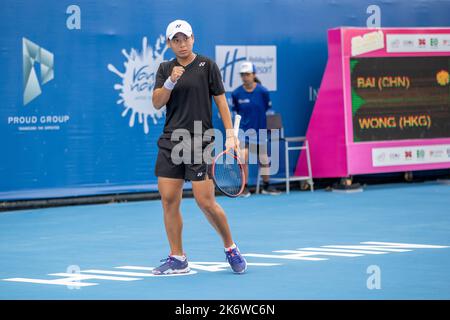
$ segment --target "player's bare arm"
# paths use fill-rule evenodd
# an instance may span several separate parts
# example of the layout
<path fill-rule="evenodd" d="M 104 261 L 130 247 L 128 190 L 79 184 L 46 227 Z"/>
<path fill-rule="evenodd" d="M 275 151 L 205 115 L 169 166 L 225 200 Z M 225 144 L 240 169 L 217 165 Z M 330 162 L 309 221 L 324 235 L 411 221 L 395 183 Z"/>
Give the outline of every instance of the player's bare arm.
<path fill-rule="evenodd" d="M 225 146 L 228 150 L 228 148 L 232 148 L 238 151 L 239 147 L 239 142 L 237 138 L 236 138 L 234 134 L 232 122 L 231 115 L 225 95 L 226 94 L 222 94 L 217 96 L 214 96 L 214 100 L 218 108 L 224 127 L 226 131 L 226 139 Z"/>

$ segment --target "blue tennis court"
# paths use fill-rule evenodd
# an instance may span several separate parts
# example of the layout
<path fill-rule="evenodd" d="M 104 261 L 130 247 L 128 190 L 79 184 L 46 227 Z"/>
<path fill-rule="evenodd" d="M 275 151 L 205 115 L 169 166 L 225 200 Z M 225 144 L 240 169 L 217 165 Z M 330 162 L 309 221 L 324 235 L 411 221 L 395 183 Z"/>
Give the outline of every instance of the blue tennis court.
<path fill-rule="evenodd" d="M 317 190 L 313 193 L 297 191 L 275 197 L 259 195 L 236 199 L 219 197 L 218 201 L 226 210 L 235 240 L 249 263 L 248 273 L 241 275 L 232 274 L 225 259 L 220 239 L 196 205 L 194 199 L 185 199 L 182 204 L 184 223 L 184 247 L 192 269 L 190 274 L 179 276 L 153 276 L 150 270 L 169 254 L 160 201 L 149 201 L 63 207 L 5 212 L 0 214 L 0 299 L 242 299 L 450 299 L 450 186 L 439 182 L 368 185 L 363 192 L 346 194 Z"/>

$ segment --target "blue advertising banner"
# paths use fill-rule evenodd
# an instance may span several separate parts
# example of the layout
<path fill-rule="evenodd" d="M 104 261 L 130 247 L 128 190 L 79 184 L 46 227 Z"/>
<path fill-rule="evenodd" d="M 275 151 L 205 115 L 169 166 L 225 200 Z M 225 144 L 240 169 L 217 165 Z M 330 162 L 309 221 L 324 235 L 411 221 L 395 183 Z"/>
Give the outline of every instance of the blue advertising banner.
<path fill-rule="evenodd" d="M 399 0 L 394 2 L 378 1 L 303 1 L 281 0 L 266 1 L 252 0 L 185 0 L 97 1 L 3 0 L 0 5 L 0 66 L 4 76 L 0 78 L 0 128 L 1 146 L 0 169 L 0 200 L 35 199 L 113 193 L 139 192 L 157 190 L 154 168 L 157 152 L 156 142 L 162 131 L 165 119 L 164 111 L 153 108 L 151 100 L 156 70 L 161 62 L 171 59 L 173 55 L 165 40 L 165 31 L 168 23 L 176 19 L 185 19 L 191 23 L 195 37 L 194 51 L 214 59 L 221 70 L 227 96 L 241 84 L 237 66 L 242 60 L 251 60 L 255 64 L 258 76 L 271 93 L 274 111 L 282 114 L 286 136 L 305 134 L 327 59 L 326 37 L 328 29 L 339 26 L 398 27 L 449 26 L 450 1 Z M 214 125 L 221 129 L 221 121 L 214 109 Z M 296 156 L 290 162 L 295 165 Z"/>

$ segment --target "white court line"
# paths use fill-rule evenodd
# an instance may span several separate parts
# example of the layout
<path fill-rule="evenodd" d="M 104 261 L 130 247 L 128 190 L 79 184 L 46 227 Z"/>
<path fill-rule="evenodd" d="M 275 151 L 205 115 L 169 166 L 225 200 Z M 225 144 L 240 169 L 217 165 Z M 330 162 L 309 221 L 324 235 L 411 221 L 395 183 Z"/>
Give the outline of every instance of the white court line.
<path fill-rule="evenodd" d="M 324 252 L 320 251 L 308 251 L 290 250 L 277 250 L 273 252 L 281 253 L 285 253 L 298 254 L 302 256 L 315 255 L 335 256 L 348 257 L 356 257 L 363 256 L 360 254 L 348 253 L 328 252 L 330 251 Z"/>
<path fill-rule="evenodd" d="M 249 254 L 244 254 L 242 255 L 246 257 L 267 258 L 281 259 L 296 260 L 316 261 L 320 261 L 327 260 L 329 259 L 323 258 L 305 257 L 297 254 L 283 255 L 277 255 L 263 254 L 259 254 L 247 253 Z"/>
<path fill-rule="evenodd" d="M 195 269 L 199 270 L 212 272 L 225 271 L 231 268 L 227 262 L 189 262 L 189 266 L 191 269 Z M 122 269 L 135 270 L 150 271 L 154 269 L 153 267 L 131 266 L 121 266 L 114 268 Z M 248 262 L 247 265 L 250 266 L 277 266 L 282 264 L 276 263 L 254 263 Z"/>
<path fill-rule="evenodd" d="M 387 254 L 388 252 L 375 251 L 363 250 L 356 250 L 344 249 L 324 248 L 300 248 L 297 250 L 316 251 L 336 252 L 350 253 L 363 254 Z"/>
<path fill-rule="evenodd" d="M 85 273 L 103 274 L 114 275 L 124 276 L 149 277 L 159 277 L 162 275 L 155 275 L 151 273 L 130 272 L 120 271 L 111 271 L 105 270 L 92 269 L 88 270 L 83 270 L 80 272 Z M 191 271 L 187 273 L 175 274 L 166 274 L 163 276 L 179 276 L 192 275 L 197 273 L 197 271 L 191 270 Z"/>
<path fill-rule="evenodd" d="M 69 277 L 74 280 L 92 280 L 90 279 L 121 281 L 130 281 L 143 280 L 139 278 L 122 277 L 108 276 L 86 275 L 79 273 L 51 273 L 53 274 L 48 274 L 52 276 Z"/>
<path fill-rule="evenodd" d="M 73 280 L 63 279 L 59 279 L 47 280 L 41 279 L 21 278 L 10 278 L 6 279 L 1 279 L 5 281 L 18 282 L 32 283 L 39 284 L 47 284 L 58 285 L 69 286 L 84 287 L 98 285 L 97 283 L 89 283 L 77 282 Z"/>

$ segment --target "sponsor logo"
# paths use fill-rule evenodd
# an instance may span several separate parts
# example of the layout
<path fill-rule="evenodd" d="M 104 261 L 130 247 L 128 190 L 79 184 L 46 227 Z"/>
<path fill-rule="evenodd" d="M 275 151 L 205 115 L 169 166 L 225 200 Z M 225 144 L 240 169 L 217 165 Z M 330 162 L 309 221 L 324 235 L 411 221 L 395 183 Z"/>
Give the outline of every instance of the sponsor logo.
<path fill-rule="evenodd" d="M 148 117 L 152 118 L 153 124 L 157 124 L 157 119 L 163 117 L 166 108 L 155 109 L 152 103 L 153 88 L 154 88 L 156 73 L 160 63 L 164 61 L 164 55 L 168 48 L 165 42 L 165 37 L 161 34 L 156 40 L 155 47 L 148 46 L 146 37 L 143 38 L 141 52 L 131 48 L 129 53 L 122 49 L 122 53 L 126 59 L 124 72 L 120 72 L 116 67 L 111 64 L 107 66 L 108 70 L 114 73 L 122 79 L 122 83 L 114 85 L 114 89 L 119 91 L 119 98 L 116 104 L 122 104 L 124 109 L 121 114 L 125 118 L 129 113 L 129 127 L 134 127 L 136 117 L 143 126 L 145 134 L 149 133 Z"/>
<path fill-rule="evenodd" d="M 36 98 L 42 93 L 41 86 L 54 79 L 54 55 L 49 51 L 41 47 L 37 44 L 25 38 L 22 38 L 23 74 L 23 105 L 26 105 Z M 39 64 L 40 77 L 39 79 L 35 67 L 35 63 Z"/>
<path fill-rule="evenodd" d="M 386 158 L 386 153 L 382 152 L 384 153 L 382 153 L 377 156 L 377 160 L 380 162 L 384 162 Z"/>
<path fill-rule="evenodd" d="M 381 166 L 396 166 L 416 164 L 421 165 L 430 163 L 448 163 L 450 156 L 450 144 L 446 144 L 442 145 L 432 145 L 426 146 L 422 145 L 387 148 L 372 148 L 372 163 L 374 167 Z M 386 159 L 378 158 L 382 153 L 386 153 L 388 155 Z"/>
<path fill-rule="evenodd" d="M 439 44 L 439 40 L 436 38 L 430 38 L 430 46 L 433 48 L 438 48 Z"/>
<path fill-rule="evenodd" d="M 400 40 L 398 39 L 396 39 L 392 41 L 391 42 L 390 44 L 392 48 L 399 48 L 400 46 Z"/>
<path fill-rule="evenodd" d="M 239 46 L 227 46 L 219 45 L 215 47 L 215 60 L 221 72 L 226 92 L 231 92 L 242 84 L 239 72 L 240 65 L 245 61 L 249 61 L 253 63 L 255 67 L 257 76 L 269 91 L 277 91 L 277 63 L 276 46 L 247 46 L 243 45 Z"/>
<path fill-rule="evenodd" d="M 391 153 L 390 152 L 389 157 L 391 160 L 397 160 L 401 158 L 399 157 L 401 157 L 399 153 Z"/>
<path fill-rule="evenodd" d="M 384 35 L 382 31 L 376 31 L 364 34 L 365 35 L 353 37 L 351 40 L 351 52 L 352 56 L 354 56 L 374 51 L 384 48 Z"/>
<path fill-rule="evenodd" d="M 387 44 L 387 52 L 436 52 L 437 50 L 447 52 L 450 50 L 450 38 L 448 38 L 448 35 L 442 34 L 407 34 L 409 35 L 401 34 L 389 34 L 386 36 Z M 400 41 L 402 45 L 398 45 L 398 41 Z"/>
<path fill-rule="evenodd" d="M 419 159 L 424 159 L 425 157 L 425 150 L 421 149 L 417 149 L 419 150 L 416 150 L 416 157 Z"/>
<path fill-rule="evenodd" d="M 435 149 L 437 150 L 430 150 L 429 153 L 430 157 L 433 158 L 440 158 L 444 157 L 445 154 L 444 150 L 439 150 Z"/>
<path fill-rule="evenodd" d="M 410 48 L 414 47 L 414 41 L 412 40 L 405 40 L 402 42 L 403 46 L 403 47 Z"/>
<path fill-rule="evenodd" d="M 25 106 L 37 98 L 42 92 L 42 86 L 46 84 L 54 79 L 54 54 L 26 38 L 22 38 L 23 79 L 23 105 Z M 26 111 L 20 112 L 20 114 L 12 114 L 5 117 L 7 125 L 19 131 L 25 132 L 42 131 L 57 131 L 61 129 L 61 126 L 67 124 L 70 120 L 70 116 L 66 114 L 43 114 L 39 112 L 39 106 L 30 109 L 27 106 Z"/>
<path fill-rule="evenodd" d="M 70 116 L 66 114 L 64 115 L 45 115 L 19 116 L 15 115 L 7 117 L 7 124 L 10 126 L 16 127 L 18 131 L 28 132 L 35 131 L 57 131 L 61 129 L 61 125 L 67 124 L 70 120 Z"/>

